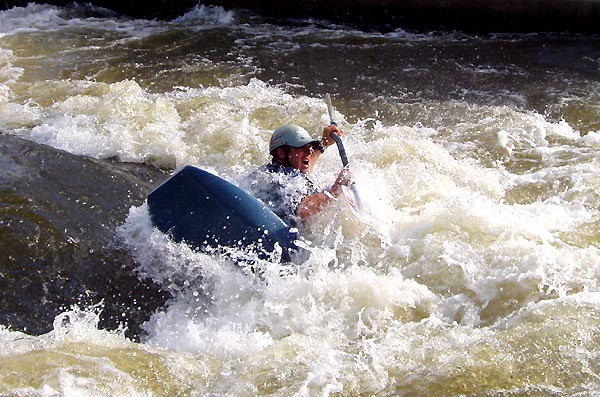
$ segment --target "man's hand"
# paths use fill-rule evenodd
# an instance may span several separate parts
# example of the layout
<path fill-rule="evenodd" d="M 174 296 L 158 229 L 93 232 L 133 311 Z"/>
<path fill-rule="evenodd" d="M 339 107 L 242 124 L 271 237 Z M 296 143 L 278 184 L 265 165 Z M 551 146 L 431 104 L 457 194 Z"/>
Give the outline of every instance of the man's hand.
<path fill-rule="evenodd" d="M 338 175 L 334 183 L 329 191 L 333 196 L 338 197 L 342 192 L 342 186 L 347 186 L 351 184 L 352 180 L 352 174 L 348 168 L 343 168 Z"/>
<path fill-rule="evenodd" d="M 341 137 L 344 133 L 343 131 L 338 129 L 339 128 L 335 125 L 330 125 L 326 127 L 325 127 L 323 131 L 322 138 L 322 143 L 324 148 L 325 148 L 334 144 L 335 144 L 335 142 L 331 136 L 331 133 L 334 132 Z"/>

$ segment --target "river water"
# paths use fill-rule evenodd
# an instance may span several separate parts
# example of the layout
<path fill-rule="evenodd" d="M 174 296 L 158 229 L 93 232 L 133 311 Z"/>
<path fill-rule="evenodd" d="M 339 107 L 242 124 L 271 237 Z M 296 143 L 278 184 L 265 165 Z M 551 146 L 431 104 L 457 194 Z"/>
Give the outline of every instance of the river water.
<path fill-rule="evenodd" d="M 330 121 L 322 96 L 331 93 L 355 179 L 372 214 L 364 221 L 356 220 L 341 200 L 303 227 L 302 234 L 312 244 L 309 258 L 291 267 L 269 262 L 261 275 L 237 267 L 227 258 L 195 252 L 152 229 L 145 204 L 133 206 L 113 237 L 136 258 L 136 273 L 150 278 L 173 296 L 162 308 L 149 314 L 139 341 L 128 339 L 121 331 L 99 327 L 99 306 L 65 308 L 56 318 L 51 332 L 35 336 L 0 325 L 0 395 L 15 396 L 337 396 L 594 396 L 600 391 L 600 36 L 562 33 L 504 34 L 466 34 L 458 32 L 413 32 L 391 27 L 346 26 L 323 20 L 272 20 L 244 11 L 201 6 L 175 21 L 165 22 L 119 18 L 80 5 L 66 8 L 32 5 L 0 12 L 0 131 L 81 156 L 140 163 L 171 170 L 191 163 L 237 183 L 254 168 L 267 162 L 269 133 L 284 121 L 300 124 L 316 135 Z M 342 163 L 331 148 L 320 159 L 313 179 L 323 186 L 331 184 Z"/>

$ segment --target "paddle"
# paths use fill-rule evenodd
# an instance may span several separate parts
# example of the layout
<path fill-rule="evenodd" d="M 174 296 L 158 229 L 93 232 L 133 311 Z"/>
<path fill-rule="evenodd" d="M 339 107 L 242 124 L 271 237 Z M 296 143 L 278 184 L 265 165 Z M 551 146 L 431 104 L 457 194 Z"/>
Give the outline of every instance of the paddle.
<path fill-rule="evenodd" d="M 355 182 L 353 181 L 347 186 L 342 186 L 342 191 L 352 213 L 359 219 L 363 219 L 367 214 L 366 210 L 361 201 Z M 332 131 L 331 136 L 337 145 L 341 160 L 344 167 L 349 169 L 349 161 L 347 156 L 340 136 Z M 325 95 L 325 101 L 327 105 L 331 125 L 337 125 L 333 117 L 333 107 L 331 103 L 331 98 L 328 92 Z"/>

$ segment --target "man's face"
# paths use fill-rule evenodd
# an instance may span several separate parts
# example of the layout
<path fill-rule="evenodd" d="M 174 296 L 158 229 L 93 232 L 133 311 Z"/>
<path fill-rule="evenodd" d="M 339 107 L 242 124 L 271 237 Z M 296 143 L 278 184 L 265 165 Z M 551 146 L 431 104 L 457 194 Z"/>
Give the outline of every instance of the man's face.
<path fill-rule="evenodd" d="M 291 147 L 288 157 L 289 162 L 291 166 L 299 170 L 300 172 L 305 173 L 312 172 L 316 160 L 314 154 L 313 144 L 310 143 L 302 147 L 298 148 Z"/>

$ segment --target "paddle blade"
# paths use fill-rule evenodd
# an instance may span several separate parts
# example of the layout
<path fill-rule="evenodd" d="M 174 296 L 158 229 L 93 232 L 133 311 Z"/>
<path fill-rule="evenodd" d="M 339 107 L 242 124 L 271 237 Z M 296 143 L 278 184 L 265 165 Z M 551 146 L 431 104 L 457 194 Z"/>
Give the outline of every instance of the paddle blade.
<path fill-rule="evenodd" d="M 363 220 L 369 216 L 369 212 L 364 204 L 361 199 L 357 188 L 355 183 L 353 183 L 348 186 L 342 186 L 342 191 L 352 214 L 360 220 Z"/>

